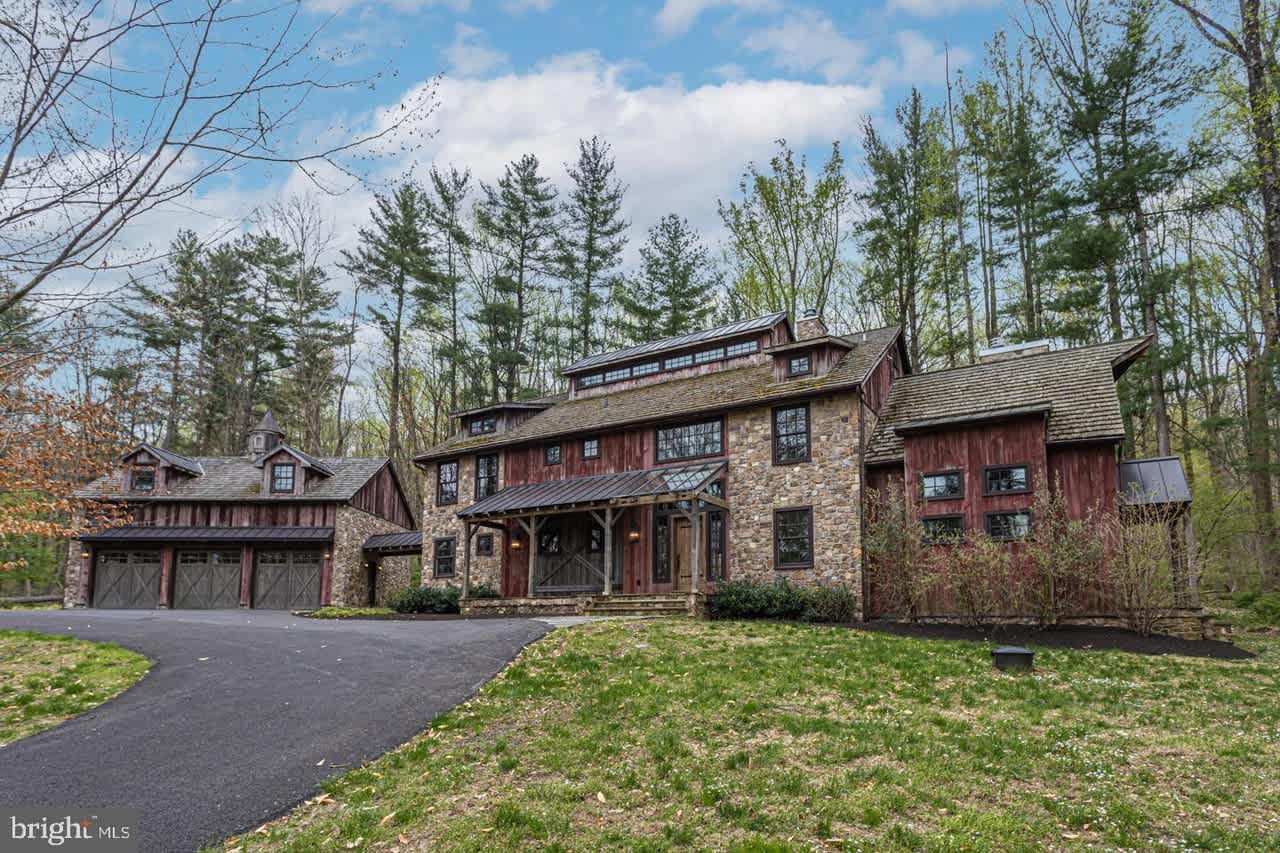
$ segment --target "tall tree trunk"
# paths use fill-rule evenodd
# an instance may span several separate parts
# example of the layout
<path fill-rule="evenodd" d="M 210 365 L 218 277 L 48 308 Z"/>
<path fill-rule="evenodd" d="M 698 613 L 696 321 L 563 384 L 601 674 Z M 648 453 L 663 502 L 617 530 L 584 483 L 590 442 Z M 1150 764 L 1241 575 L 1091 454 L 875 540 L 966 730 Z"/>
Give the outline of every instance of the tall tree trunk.
<path fill-rule="evenodd" d="M 181 363 L 182 345 L 180 340 L 174 343 L 170 364 L 169 389 L 169 398 L 163 445 L 167 449 L 176 449 L 179 421 L 178 403 L 181 378 Z"/>
<path fill-rule="evenodd" d="M 1165 457 L 1171 454 L 1170 430 L 1164 379 L 1164 366 L 1161 359 L 1155 288 L 1153 277 L 1150 246 L 1145 217 L 1140 200 L 1134 196 L 1131 200 L 1134 212 L 1134 224 L 1139 253 L 1140 269 L 1140 283 L 1144 329 L 1145 334 L 1152 336 L 1152 355 L 1148 358 L 1151 365 L 1150 381 L 1158 454 Z"/>

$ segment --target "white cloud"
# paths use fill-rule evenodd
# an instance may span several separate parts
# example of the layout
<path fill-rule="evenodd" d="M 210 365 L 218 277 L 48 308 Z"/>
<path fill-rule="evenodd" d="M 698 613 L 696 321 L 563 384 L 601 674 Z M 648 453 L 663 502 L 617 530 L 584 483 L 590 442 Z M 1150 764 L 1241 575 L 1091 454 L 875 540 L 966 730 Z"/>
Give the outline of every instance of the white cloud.
<path fill-rule="evenodd" d="M 487 42 L 482 31 L 474 27 L 459 22 L 455 27 L 454 41 L 444 51 L 444 58 L 452 74 L 461 77 L 474 77 L 488 74 L 507 65 L 509 58 L 507 54 L 490 46 Z"/>
<path fill-rule="evenodd" d="M 898 57 L 880 59 L 871 70 L 873 78 L 884 83 L 904 83 L 914 85 L 939 84 L 945 83 L 947 59 L 944 47 L 932 41 L 920 33 L 912 30 L 904 30 L 895 34 L 894 39 L 898 48 Z M 951 47 L 950 52 L 950 67 L 953 74 L 974 58 L 972 52 L 962 47 Z"/>
<path fill-rule="evenodd" d="M 530 11 L 542 13 L 548 11 L 552 6 L 555 0 L 504 0 L 503 4 L 503 9 L 510 14 L 515 15 L 523 14 Z"/>
<path fill-rule="evenodd" d="M 988 9 L 1001 4 L 1002 0 L 889 0 L 888 7 L 890 11 L 899 11 L 909 15 L 929 18 L 946 16 L 972 9 Z"/>
<path fill-rule="evenodd" d="M 459 13 L 467 12 L 470 7 L 470 0 L 377 0 L 378 4 L 390 7 L 398 12 L 417 12 L 433 6 L 442 6 Z M 335 14 L 341 14 L 358 7 L 366 6 L 371 0 L 305 0 L 305 5 L 312 11 Z"/>
<path fill-rule="evenodd" d="M 780 0 L 666 0 L 655 18 L 656 26 L 663 35 L 676 36 L 684 34 L 703 13 L 716 8 L 729 8 L 737 11 L 754 13 L 775 12 L 781 9 Z"/>
<path fill-rule="evenodd" d="M 802 10 L 788 15 L 778 23 L 750 34 L 745 40 L 743 46 L 753 52 L 767 54 L 775 66 L 793 72 L 818 72 L 830 83 L 851 79 L 863 66 L 867 51 L 865 45 L 842 34 L 828 17 L 813 10 Z"/>

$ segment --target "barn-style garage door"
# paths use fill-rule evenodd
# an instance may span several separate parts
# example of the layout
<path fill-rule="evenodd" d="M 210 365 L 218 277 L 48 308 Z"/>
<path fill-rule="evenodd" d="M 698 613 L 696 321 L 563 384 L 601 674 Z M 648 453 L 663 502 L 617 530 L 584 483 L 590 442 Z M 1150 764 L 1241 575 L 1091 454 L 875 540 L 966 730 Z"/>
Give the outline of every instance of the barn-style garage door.
<path fill-rule="evenodd" d="M 159 592 L 161 569 L 160 551 L 101 551 L 96 558 L 94 580 L 94 606 L 104 608 L 156 608 L 159 603 Z"/>
<path fill-rule="evenodd" d="M 257 552 L 257 562 L 254 575 L 254 593 L 253 606 L 262 609 L 306 609 L 319 607 L 321 586 L 321 551 L 276 550 L 262 550 Z"/>
<path fill-rule="evenodd" d="M 177 553 L 174 571 L 174 594 L 173 607 L 178 608 L 209 609 L 238 607 L 240 602 L 241 568 L 241 552 L 237 550 L 182 550 Z"/>

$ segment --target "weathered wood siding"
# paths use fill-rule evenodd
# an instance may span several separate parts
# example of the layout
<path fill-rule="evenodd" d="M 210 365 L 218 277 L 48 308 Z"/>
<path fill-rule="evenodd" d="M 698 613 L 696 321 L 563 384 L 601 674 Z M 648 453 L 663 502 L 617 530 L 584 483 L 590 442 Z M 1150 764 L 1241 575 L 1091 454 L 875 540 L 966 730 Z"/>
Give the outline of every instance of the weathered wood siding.
<path fill-rule="evenodd" d="M 415 519 L 407 500 L 398 485 L 390 464 L 386 465 L 353 496 L 351 504 L 357 508 L 407 529 L 413 529 L 416 525 Z"/>
<path fill-rule="evenodd" d="M 335 525 L 337 504 L 292 502 L 268 503 L 224 503 L 164 501 L 133 506 L 133 523 L 154 526 L 231 527 L 266 526 L 305 526 L 328 527 Z"/>
<path fill-rule="evenodd" d="M 1095 511 L 1107 513 L 1116 510 L 1118 494 L 1118 446 L 1111 442 L 1048 448 L 1048 461 L 1050 484 L 1056 487 L 1059 482 L 1068 504 L 1068 509 L 1073 517 L 1082 518 Z"/>

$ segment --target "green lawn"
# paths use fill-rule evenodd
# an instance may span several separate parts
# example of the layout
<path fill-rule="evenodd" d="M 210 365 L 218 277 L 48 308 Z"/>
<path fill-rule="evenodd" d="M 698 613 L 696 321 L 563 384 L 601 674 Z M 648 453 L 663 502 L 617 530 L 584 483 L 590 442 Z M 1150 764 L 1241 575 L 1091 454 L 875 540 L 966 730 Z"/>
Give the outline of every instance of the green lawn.
<path fill-rule="evenodd" d="M 65 636 L 49 635 L 25 631 L 0 630 L 0 746 L 49 728 L 113 697 L 140 679 L 149 669 L 150 663 L 146 658 L 112 643 L 96 643 Z"/>
<path fill-rule="evenodd" d="M 912 639 L 826 627 L 654 620 L 596 623 L 556 632 L 534 645 L 472 701 L 437 719 L 426 733 L 398 750 L 325 784 L 324 793 L 279 821 L 226 843 L 229 849 L 342 850 L 638 849 L 830 850 L 1024 850 L 1089 848 L 1257 850 L 1280 846 L 1280 637 L 1249 637 L 1240 642 L 1261 654 L 1255 660 L 1223 661 L 1039 648 L 1034 676 L 1004 675 L 991 670 L 987 645 Z"/>

